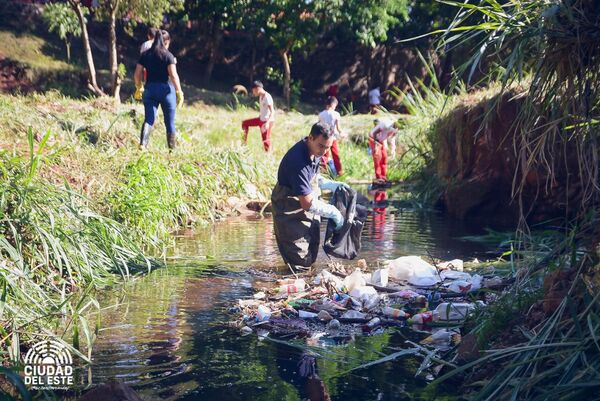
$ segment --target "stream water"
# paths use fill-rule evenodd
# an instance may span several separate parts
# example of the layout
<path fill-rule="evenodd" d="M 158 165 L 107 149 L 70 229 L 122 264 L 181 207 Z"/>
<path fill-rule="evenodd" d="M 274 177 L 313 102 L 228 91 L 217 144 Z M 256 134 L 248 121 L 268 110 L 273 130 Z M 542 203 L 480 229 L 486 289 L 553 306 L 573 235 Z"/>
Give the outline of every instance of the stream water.
<path fill-rule="evenodd" d="M 222 323 L 233 318 L 226 310 L 240 298 L 252 296 L 254 288 L 262 285 L 260 272 L 286 272 L 276 248 L 270 218 L 243 217 L 225 221 L 187 235 L 178 236 L 168 255 L 167 267 L 104 294 L 102 324 L 93 352 L 93 364 L 84 379 L 93 383 L 102 383 L 115 378 L 133 386 L 145 400 L 320 400 L 326 394 L 333 400 L 374 400 L 455 399 L 450 396 L 440 396 L 427 387 L 425 376 L 414 377 L 420 362 L 411 357 L 349 372 L 354 368 L 406 347 L 406 339 L 417 341 L 428 334 L 406 328 L 390 329 L 382 334 L 355 338 L 345 343 L 299 340 L 294 346 L 269 339 L 260 340 L 255 334 L 242 337 L 237 329 L 229 328 Z M 486 249 L 480 244 L 463 240 L 462 236 L 481 234 L 483 229 L 448 218 L 434 210 L 416 210 L 404 207 L 394 194 L 387 208 L 377 208 L 365 224 L 361 256 L 369 263 L 413 254 L 444 259 L 486 257 Z M 301 347 L 316 346 L 316 368 L 320 379 L 305 381 L 297 373 L 303 353 Z M 324 255 L 317 263 L 327 263 Z M 304 364 L 312 361 L 304 358 Z"/>

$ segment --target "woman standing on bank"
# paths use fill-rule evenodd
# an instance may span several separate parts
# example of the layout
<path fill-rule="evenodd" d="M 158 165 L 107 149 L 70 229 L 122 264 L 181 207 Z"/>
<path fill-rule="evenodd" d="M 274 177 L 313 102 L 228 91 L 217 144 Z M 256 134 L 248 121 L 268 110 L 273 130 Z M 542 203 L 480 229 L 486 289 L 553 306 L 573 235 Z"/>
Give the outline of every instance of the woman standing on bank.
<path fill-rule="evenodd" d="M 163 112 L 167 135 L 167 143 L 170 150 L 174 149 L 176 145 L 176 137 L 175 120 L 176 108 L 182 106 L 184 98 L 176 68 L 176 61 L 174 55 L 167 50 L 170 44 L 170 34 L 164 30 L 159 30 L 150 49 L 142 54 L 136 66 L 134 77 L 136 89 L 133 97 L 137 100 L 143 100 L 145 112 L 145 118 L 140 137 L 140 148 L 147 148 L 149 141 L 150 133 L 154 124 L 159 104 Z M 147 72 L 147 80 L 143 86 L 144 67 Z"/>

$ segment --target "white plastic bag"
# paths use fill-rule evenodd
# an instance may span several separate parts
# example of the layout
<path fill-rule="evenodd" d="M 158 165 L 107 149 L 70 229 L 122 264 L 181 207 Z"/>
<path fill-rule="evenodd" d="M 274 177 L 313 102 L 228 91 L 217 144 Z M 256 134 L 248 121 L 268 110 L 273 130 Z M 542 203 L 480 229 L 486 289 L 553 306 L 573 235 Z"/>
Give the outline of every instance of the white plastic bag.
<path fill-rule="evenodd" d="M 360 269 L 357 268 L 353 273 L 349 275 L 344 278 L 344 285 L 349 293 L 355 288 L 357 287 L 361 287 L 366 285 L 366 281 L 364 280 L 363 275 Z"/>
<path fill-rule="evenodd" d="M 459 259 L 453 259 L 453 260 L 445 262 L 441 262 L 437 264 L 438 268 L 452 270 L 462 272 L 464 269 L 464 264 L 463 260 Z"/>
<path fill-rule="evenodd" d="M 408 280 L 411 275 L 426 276 L 435 276 L 437 273 L 436 268 L 424 261 L 419 256 L 404 256 L 391 261 L 388 266 L 389 270 L 389 277 L 399 280 Z"/>

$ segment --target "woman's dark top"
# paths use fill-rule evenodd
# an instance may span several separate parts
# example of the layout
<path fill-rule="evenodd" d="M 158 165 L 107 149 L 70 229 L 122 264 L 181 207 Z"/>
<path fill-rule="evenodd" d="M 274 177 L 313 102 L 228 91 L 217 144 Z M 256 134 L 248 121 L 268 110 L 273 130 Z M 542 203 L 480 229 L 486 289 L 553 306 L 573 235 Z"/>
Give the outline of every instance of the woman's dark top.
<path fill-rule="evenodd" d="M 175 57 L 169 52 L 161 56 L 155 54 L 152 50 L 148 50 L 141 55 L 138 64 L 142 65 L 147 71 L 147 83 L 168 83 L 169 78 L 168 71 L 168 65 L 175 64 Z"/>

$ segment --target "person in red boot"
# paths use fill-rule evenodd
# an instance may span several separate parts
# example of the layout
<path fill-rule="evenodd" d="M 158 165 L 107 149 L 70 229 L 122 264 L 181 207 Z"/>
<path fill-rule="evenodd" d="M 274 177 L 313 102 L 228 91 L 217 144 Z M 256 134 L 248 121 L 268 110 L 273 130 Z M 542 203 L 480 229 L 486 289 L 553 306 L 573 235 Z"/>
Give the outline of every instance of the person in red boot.
<path fill-rule="evenodd" d="M 247 145 L 248 127 L 258 126 L 260 130 L 262 138 L 264 150 L 267 152 L 271 149 L 270 137 L 274 119 L 274 105 L 272 97 L 264 88 L 262 82 L 258 81 L 253 81 L 252 92 L 254 96 L 259 98 L 260 112 L 259 117 L 245 120 L 242 122 L 243 136 L 243 143 Z"/>
<path fill-rule="evenodd" d="M 341 117 L 339 113 L 335 110 L 338 104 L 337 97 L 329 96 L 326 102 L 325 108 L 318 116 L 319 122 L 327 126 L 333 130 L 334 138 L 333 144 L 331 148 L 331 153 L 337 176 L 343 176 L 343 169 L 339 153 L 338 141 L 341 137 L 342 131 L 340 123 Z M 322 164 L 326 166 L 329 158 L 329 152 L 322 157 Z"/>
<path fill-rule="evenodd" d="M 387 142 L 388 138 L 393 138 L 398 132 L 398 121 L 394 122 L 386 118 L 382 118 L 374 121 L 376 125 L 369 135 L 369 144 L 374 163 L 375 175 L 376 177 L 375 184 L 385 184 L 388 182 L 387 177 Z"/>

